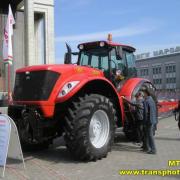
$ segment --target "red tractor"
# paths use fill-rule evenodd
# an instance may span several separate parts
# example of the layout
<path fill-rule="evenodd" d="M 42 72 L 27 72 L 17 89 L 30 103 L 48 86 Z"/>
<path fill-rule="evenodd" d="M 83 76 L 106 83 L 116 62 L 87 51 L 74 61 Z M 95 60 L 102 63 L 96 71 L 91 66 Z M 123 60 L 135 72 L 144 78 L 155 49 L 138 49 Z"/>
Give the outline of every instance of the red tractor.
<path fill-rule="evenodd" d="M 54 139 L 63 135 L 68 149 L 78 159 L 87 161 L 100 159 L 106 157 L 112 146 L 116 127 L 123 127 L 126 135 L 130 138 L 134 137 L 132 117 L 127 106 L 122 99 L 122 95 L 131 100 L 134 96 L 144 85 L 154 91 L 152 84 L 148 80 L 136 77 L 135 59 L 133 53 L 135 50 L 133 47 L 109 41 L 100 41 L 84 43 L 78 45 L 79 53 L 72 53 L 68 46 L 68 52 L 65 56 L 65 65 L 44 65 L 25 67 L 16 71 L 15 85 L 13 95 L 13 103 L 9 105 L 8 112 L 9 116 L 13 118 L 17 125 L 21 141 L 23 146 L 48 146 Z M 76 64 L 71 64 L 71 54 L 78 54 L 78 60 Z"/>

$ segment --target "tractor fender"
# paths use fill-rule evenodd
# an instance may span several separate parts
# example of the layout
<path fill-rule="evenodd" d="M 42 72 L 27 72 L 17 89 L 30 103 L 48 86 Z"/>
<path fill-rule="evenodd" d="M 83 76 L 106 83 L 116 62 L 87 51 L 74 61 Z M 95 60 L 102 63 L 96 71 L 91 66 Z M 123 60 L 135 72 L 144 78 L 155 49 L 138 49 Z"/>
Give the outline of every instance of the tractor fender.
<path fill-rule="evenodd" d="M 58 102 L 60 103 L 66 101 L 72 97 L 80 91 L 84 91 L 84 93 L 87 89 L 88 93 L 92 93 L 90 91 L 93 93 L 101 94 L 105 96 L 109 96 L 108 93 L 109 92 L 111 92 L 111 96 L 115 96 L 119 101 L 119 95 L 116 89 L 112 83 L 110 81 L 103 77 L 89 77 L 85 78 L 85 76 L 83 79 L 79 80 L 78 79 L 76 80 L 80 82 L 69 92 L 69 93 L 62 97 L 59 96 L 59 94 L 61 91 L 63 87 L 63 86 L 60 87 L 58 92 L 56 98 L 55 102 L 58 103 Z M 73 79 L 69 79 L 65 82 L 63 83 L 64 85 L 68 83 L 69 82 L 74 81 L 74 77 Z M 91 90 L 89 90 L 86 88 L 91 88 Z M 103 88 L 107 87 L 106 88 L 106 89 Z"/>
<path fill-rule="evenodd" d="M 76 96 L 84 94 L 99 94 L 109 98 L 113 103 L 115 107 L 119 121 L 118 120 L 118 124 L 122 124 L 121 119 L 121 106 L 120 101 L 121 97 L 119 96 L 118 92 L 112 83 L 104 77 L 86 77 L 88 78 L 83 78 L 75 88 L 70 91 L 67 95 L 63 97 L 59 97 L 59 92 L 57 95 L 56 98 L 55 103 L 57 104 L 65 102 Z M 65 84 L 70 81 L 70 79 L 63 84 Z M 60 93 L 61 89 L 62 91 L 62 86 L 59 90 Z"/>
<path fill-rule="evenodd" d="M 135 95 L 140 88 L 145 83 L 150 83 L 150 81 L 146 79 L 140 78 L 131 78 L 127 80 L 123 83 L 123 85 L 121 89 L 120 88 L 119 95 L 120 97 L 124 96 L 125 97 L 129 100 L 131 101 L 133 96 L 134 95 Z M 125 114 L 123 102 L 122 97 L 120 100 L 120 104 L 122 115 L 121 113 L 122 117 L 122 124 L 124 125 L 125 118 Z"/>
<path fill-rule="evenodd" d="M 143 84 L 147 82 L 148 83 L 150 83 L 150 81 L 146 79 L 140 78 L 131 78 L 129 79 L 124 83 L 122 88 L 121 89 L 119 93 L 121 96 L 125 96 L 126 97 L 130 100 L 133 94 L 134 94 L 134 90 L 138 87 L 141 87 Z"/>

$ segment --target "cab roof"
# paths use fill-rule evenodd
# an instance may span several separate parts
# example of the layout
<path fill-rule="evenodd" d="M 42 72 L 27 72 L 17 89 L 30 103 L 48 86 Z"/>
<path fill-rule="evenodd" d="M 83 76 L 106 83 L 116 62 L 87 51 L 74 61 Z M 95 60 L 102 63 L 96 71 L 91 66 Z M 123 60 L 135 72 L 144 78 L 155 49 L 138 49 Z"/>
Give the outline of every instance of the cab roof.
<path fill-rule="evenodd" d="M 94 48 L 101 45 L 99 44 L 103 42 L 104 42 L 104 47 L 115 47 L 120 46 L 125 50 L 132 52 L 134 52 L 136 49 L 134 47 L 118 43 L 110 41 L 106 41 L 102 40 L 104 41 L 98 41 L 83 43 L 79 44 L 78 46 L 79 50 L 81 45 L 82 46 L 83 44 L 84 48 L 85 49 L 89 49 Z"/>

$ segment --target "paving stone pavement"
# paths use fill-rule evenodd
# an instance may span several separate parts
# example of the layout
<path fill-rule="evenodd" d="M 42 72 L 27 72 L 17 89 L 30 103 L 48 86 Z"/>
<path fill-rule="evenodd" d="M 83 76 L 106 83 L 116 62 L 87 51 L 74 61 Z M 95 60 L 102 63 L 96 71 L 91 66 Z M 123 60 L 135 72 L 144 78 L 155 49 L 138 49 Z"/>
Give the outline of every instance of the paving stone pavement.
<path fill-rule="evenodd" d="M 55 141 L 54 145 L 47 150 L 35 152 L 24 153 L 26 168 L 25 172 L 21 163 L 18 164 L 14 163 L 9 163 L 7 169 L 6 168 L 5 180 L 73 180 L 132 180 L 136 179 L 141 180 L 147 180 L 151 179 L 156 180 L 171 180 L 180 179 L 180 176 L 167 176 L 163 177 L 159 175 L 150 176 L 150 175 L 143 176 L 143 175 L 134 176 L 132 175 L 119 175 L 117 171 L 124 169 L 152 169 L 156 170 L 163 169 L 180 169 L 180 165 L 176 167 L 168 167 L 168 160 L 180 160 L 180 131 L 178 130 L 177 123 L 174 119 L 174 117 L 171 117 L 160 120 L 158 126 L 158 130 L 156 134 L 156 143 L 158 151 L 156 155 L 150 155 L 140 151 L 140 148 L 132 143 L 127 141 L 124 136 L 121 132 L 118 133 L 118 137 L 116 138 L 116 142 L 113 147 L 111 153 L 108 154 L 107 158 L 94 162 L 83 163 L 83 162 L 74 161 L 68 152 L 65 147 L 62 139 Z"/>

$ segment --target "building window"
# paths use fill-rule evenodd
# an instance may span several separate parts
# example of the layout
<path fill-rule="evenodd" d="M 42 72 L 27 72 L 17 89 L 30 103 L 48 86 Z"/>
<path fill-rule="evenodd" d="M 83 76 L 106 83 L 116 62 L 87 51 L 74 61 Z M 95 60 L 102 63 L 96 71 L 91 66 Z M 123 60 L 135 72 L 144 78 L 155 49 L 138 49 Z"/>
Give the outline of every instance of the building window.
<path fill-rule="evenodd" d="M 173 65 L 173 72 L 176 72 L 176 67 L 177 66 Z"/>
<path fill-rule="evenodd" d="M 140 76 L 148 76 L 149 74 L 149 70 L 147 69 L 141 69 L 140 72 Z"/>
<path fill-rule="evenodd" d="M 141 68 L 140 72 L 140 76 L 143 76 L 143 70 Z"/>
<path fill-rule="evenodd" d="M 159 74 L 161 74 L 161 67 L 159 67 Z"/>
<path fill-rule="evenodd" d="M 171 83 L 176 83 L 176 78 L 171 78 Z"/>
<path fill-rule="evenodd" d="M 166 73 L 169 73 L 169 66 L 166 66 Z"/>
<path fill-rule="evenodd" d="M 173 64 L 169 65 L 166 65 L 166 73 L 171 73 L 176 72 L 176 66 Z"/>
<path fill-rule="evenodd" d="M 161 67 L 153 67 L 153 74 L 161 74 Z"/>
<path fill-rule="evenodd" d="M 158 84 L 162 84 L 162 79 L 153 79 L 153 84 L 157 85 Z"/>
<path fill-rule="evenodd" d="M 176 82 L 176 78 L 174 77 L 172 78 L 168 78 L 166 79 L 166 83 L 170 83 L 175 84 Z"/>

